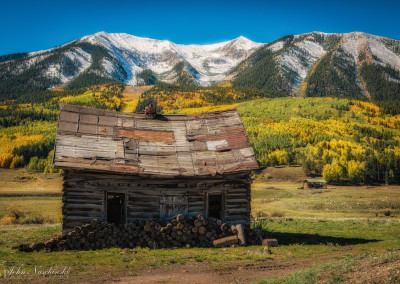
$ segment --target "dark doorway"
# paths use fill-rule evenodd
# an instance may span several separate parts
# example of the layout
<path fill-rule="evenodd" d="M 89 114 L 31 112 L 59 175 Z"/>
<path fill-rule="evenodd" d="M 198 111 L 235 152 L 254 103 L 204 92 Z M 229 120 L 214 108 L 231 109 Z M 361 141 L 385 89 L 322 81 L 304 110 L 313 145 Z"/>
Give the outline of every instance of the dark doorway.
<path fill-rule="evenodd" d="M 119 193 L 107 193 L 107 222 L 117 224 L 121 224 L 125 223 L 125 194 Z"/>
<path fill-rule="evenodd" d="M 222 219 L 223 217 L 223 204 L 222 193 L 209 193 L 208 196 L 208 217 L 214 217 L 212 218 Z"/>

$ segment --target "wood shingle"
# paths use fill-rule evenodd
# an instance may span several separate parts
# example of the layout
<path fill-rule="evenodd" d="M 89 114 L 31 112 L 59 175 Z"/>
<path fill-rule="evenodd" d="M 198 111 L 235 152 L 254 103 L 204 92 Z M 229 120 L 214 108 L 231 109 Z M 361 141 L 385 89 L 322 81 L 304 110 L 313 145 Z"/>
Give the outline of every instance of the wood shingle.
<path fill-rule="evenodd" d="M 56 167 L 71 170 L 80 170 L 130 174 L 142 176 L 154 175 L 159 177 L 178 176 L 214 176 L 218 174 L 247 172 L 259 168 L 244 128 L 239 113 L 235 110 L 222 111 L 191 115 L 159 115 L 154 118 L 147 118 L 144 114 L 122 113 L 71 105 L 62 105 L 58 121 L 54 161 Z"/>

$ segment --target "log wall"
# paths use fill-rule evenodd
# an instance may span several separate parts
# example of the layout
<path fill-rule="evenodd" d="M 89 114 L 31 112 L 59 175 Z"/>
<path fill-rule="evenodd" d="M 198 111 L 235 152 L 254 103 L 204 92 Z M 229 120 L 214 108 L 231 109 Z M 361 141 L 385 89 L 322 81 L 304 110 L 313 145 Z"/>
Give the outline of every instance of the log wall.
<path fill-rule="evenodd" d="M 223 221 L 228 223 L 249 225 L 250 221 L 250 187 L 251 181 L 248 174 L 241 174 L 217 176 L 210 178 L 157 178 L 149 177 L 147 178 L 115 174 L 80 172 L 82 171 L 65 171 L 63 187 L 63 231 L 70 231 L 76 226 L 85 224 L 94 219 L 98 219 L 102 221 L 107 221 L 107 214 L 106 197 L 108 192 L 124 193 L 126 202 L 126 222 L 129 223 L 136 219 L 145 219 L 149 217 L 162 218 L 166 211 L 173 214 L 174 210 L 182 211 L 184 207 L 186 212 L 177 212 L 192 216 L 200 214 L 207 216 L 207 193 L 221 192 L 223 196 Z"/>

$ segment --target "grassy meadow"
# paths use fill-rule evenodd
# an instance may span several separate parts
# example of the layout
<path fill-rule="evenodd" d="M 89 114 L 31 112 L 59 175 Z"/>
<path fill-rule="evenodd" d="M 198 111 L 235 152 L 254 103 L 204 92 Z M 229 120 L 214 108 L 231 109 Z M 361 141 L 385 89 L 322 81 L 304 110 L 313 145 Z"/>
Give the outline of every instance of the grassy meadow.
<path fill-rule="evenodd" d="M 400 186 L 330 186 L 326 189 L 306 190 L 298 190 L 300 185 L 289 182 L 269 183 L 265 183 L 256 181 L 253 185 L 252 190 L 252 208 L 254 217 L 323 218 L 343 219 L 344 218 L 361 218 L 380 219 L 388 217 L 391 218 L 400 218 Z"/>
<path fill-rule="evenodd" d="M 149 268 L 161 274 L 173 271 L 203 269 L 216 271 L 216 275 L 222 271 L 233 269 L 232 274 L 258 271 L 245 281 L 257 281 L 267 277 L 266 283 L 295 283 L 300 279 L 310 279 L 307 283 L 317 283 L 321 280 L 344 282 L 349 281 L 353 276 L 349 269 L 355 270 L 359 263 L 366 265 L 377 259 L 385 259 L 386 263 L 396 263 L 400 258 L 400 213 L 399 209 L 400 187 L 392 186 L 361 187 L 357 186 L 330 186 L 326 189 L 306 190 L 300 189 L 302 175 L 301 168 L 291 168 L 271 169 L 257 176 L 252 189 L 252 213 L 256 220 L 254 226 L 265 231 L 266 236 L 278 239 L 281 246 L 270 248 L 271 254 L 259 246 L 218 249 L 203 249 L 197 248 L 158 250 L 140 249 L 107 249 L 99 251 L 36 252 L 30 253 L 22 253 L 12 249 L 15 245 L 45 240 L 61 232 L 61 177 L 57 174 L 47 175 L 21 170 L 0 169 L 1 184 L 0 191 L 0 221 L 13 211 L 19 211 L 22 215 L 18 221 L 0 225 L 0 271 L 14 267 L 24 267 L 29 271 L 34 265 L 45 267 L 69 267 L 70 273 L 67 281 L 78 282 L 87 279 L 107 281 L 124 277 L 130 281 L 139 280 L 148 275 Z M 400 271 L 391 269 L 385 277 L 400 277 Z M 299 180 L 287 180 L 287 172 L 292 172 Z M 391 211 L 390 217 L 383 214 L 387 210 Z M 31 275 L 32 280 L 42 280 Z M 347 269 L 345 273 L 335 273 Z M 31 222 L 36 219 L 40 222 Z M 286 266 L 290 268 L 282 270 Z"/>

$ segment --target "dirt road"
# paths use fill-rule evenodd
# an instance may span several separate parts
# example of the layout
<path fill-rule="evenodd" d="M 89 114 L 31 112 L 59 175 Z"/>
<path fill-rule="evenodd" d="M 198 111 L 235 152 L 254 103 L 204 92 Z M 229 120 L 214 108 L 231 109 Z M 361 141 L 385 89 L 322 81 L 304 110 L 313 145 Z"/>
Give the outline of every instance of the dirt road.
<path fill-rule="evenodd" d="M 313 265 L 311 261 L 295 262 L 278 262 L 274 259 L 257 263 L 249 264 L 244 264 L 239 262 L 231 263 L 227 263 L 219 265 L 212 265 L 208 263 L 191 263 L 183 265 L 169 265 L 159 268 L 149 268 L 138 272 L 136 276 L 124 277 L 120 279 L 114 279 L 114 283 L 189 283 L 193 284 L 202 283 L 214 284 L 225 283 L 247 283 L 262 279 L 283 276 L 291 273 L 295 271 L 309 267 Z"/>

